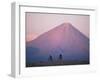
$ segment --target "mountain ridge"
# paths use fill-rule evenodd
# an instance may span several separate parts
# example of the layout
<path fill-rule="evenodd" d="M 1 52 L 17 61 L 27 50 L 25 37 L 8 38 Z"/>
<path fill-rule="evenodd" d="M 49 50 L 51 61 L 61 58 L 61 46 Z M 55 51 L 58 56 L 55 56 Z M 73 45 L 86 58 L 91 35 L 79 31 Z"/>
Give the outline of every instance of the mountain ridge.
<path fill-rule="evenodd" d="M 68 22 L 65 22 L 61 24 L 50 30 L 42 34 L 35 39 L 34 39 L 30 41 L 26 42 L 27 44 L 35 40 L 38 40 L 36 39 L 43 35 L 51 31 L 59 28 L 60 27 L 62 29 L 66 29 L 67 27 L 67 29 L 71 27 L 72 28 L 78 31 L 85 37 L 89 39 L 88 37 L 84 35 L 84 34 L 74 27 L 73 26 L 72 24 Z"/>

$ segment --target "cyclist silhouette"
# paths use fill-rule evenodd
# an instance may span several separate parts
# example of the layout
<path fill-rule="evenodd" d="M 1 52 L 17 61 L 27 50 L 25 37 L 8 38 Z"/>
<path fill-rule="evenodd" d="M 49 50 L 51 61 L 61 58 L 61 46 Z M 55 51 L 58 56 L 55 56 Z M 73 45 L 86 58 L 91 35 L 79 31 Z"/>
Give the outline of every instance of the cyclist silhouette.
<path fill-rule="evenodd" d="M 59 60 L 62 60 L 63 56 L 62 58 L 62 54 L 59 55 Z"/>
<path fill-rule="evenodd" d="M 51 55 L 49 57 L 50 62 L 51 61 L 53 61 L 53 59 Z"/>

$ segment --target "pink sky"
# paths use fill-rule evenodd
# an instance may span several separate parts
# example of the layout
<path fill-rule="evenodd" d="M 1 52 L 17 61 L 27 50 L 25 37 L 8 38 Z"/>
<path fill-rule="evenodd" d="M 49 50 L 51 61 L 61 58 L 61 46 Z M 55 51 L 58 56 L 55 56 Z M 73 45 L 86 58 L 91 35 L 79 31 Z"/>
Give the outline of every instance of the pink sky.
<path fill-rule="evenodd" d="M 44 33 L 45 32 L 49 31 L 49 30 L 54 28 L 55 27 L 63 23 L 70 23 L 81 32 L 88 37 L 89 37 L 89 16 L 87 15 L 69 15 L 65 14 L 67 15 L 59 14 L 49 14 L 41 13 L 43 14 L 39 13 L 26 13 L 26 41 L 30 41 L 36 38 L 40 35 Z"/>

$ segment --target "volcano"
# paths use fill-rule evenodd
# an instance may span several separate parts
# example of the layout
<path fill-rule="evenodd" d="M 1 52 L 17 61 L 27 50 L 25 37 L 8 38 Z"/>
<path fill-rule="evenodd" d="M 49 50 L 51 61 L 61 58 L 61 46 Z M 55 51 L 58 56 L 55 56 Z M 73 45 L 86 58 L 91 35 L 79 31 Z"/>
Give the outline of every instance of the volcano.
<path fill-rule="evenodd" d="M 89 64 L 89 38 L 87 37 L 73 26 L 72 24 L 68 23 L 64 23 L 60 25 L 59 25 L 56 27 L 44 33 L 35 39 L 29 42 L 26 42 L 26 65 L 27 67 L 34 66 L 39 66 L 43 65 L 41 66 L 56 65 L 67 65 L 72 64 L 70 65 L 77 64 Z M 49 61 L 49 57 L 52 57 L 50 58 L 51 62 Z"/>

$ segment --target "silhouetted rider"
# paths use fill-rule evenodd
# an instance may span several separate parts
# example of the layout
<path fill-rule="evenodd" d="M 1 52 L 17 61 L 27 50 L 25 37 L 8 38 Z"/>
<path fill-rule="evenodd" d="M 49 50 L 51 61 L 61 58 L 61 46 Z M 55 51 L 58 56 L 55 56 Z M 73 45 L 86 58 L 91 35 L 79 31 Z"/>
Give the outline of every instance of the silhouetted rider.
<path fill-rule="evenodd" d="M 49 57 L 50 62 L 51 61 L 53 61 L 53 59 L 51 55 Z"/>
<path fill-rule="evenodd" d="M 62 54 L 59 55 L 59 60 L 62 60 L 63 56 L 62 58 Z"/>

